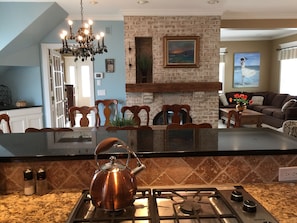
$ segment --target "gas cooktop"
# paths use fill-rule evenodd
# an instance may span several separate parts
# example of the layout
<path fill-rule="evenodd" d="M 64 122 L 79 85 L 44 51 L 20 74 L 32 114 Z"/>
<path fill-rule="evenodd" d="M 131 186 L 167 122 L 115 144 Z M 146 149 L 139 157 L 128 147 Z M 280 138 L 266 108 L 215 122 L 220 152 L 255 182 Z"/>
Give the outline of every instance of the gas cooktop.
<path fill-rule="evenodd" d="M 67 222 L 89 222 L 112 223 L 197 223 L 278 223 L 276 219 L 241 186 L 236 186 L 229 189 L 205 188 L 181 188 L 159 189 L 140 189 L 136 192 L 134 204 L 122 210 L 113 212 L 93 207 L 91 199 L 88 191 L 84 191 L 71 213 Z"/>

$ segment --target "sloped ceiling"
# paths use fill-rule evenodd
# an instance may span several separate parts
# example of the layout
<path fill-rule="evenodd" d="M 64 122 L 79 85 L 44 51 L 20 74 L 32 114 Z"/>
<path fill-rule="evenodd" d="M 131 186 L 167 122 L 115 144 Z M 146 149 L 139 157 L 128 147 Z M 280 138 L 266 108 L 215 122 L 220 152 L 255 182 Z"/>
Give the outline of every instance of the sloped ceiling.
<path fill-rule="evenodd" d="M 5 2 L 0 4 L 0 23 L 1 29 L 6 31 L 1 33 L 0 52 L 0 66 L 39 66 L 40 62 L 39 49 L 39 45 L 42 39 L 53 29 L 65 20 L 68 15 L 69 14 L 56 3 L 51 2 L 37 3 Z"/>

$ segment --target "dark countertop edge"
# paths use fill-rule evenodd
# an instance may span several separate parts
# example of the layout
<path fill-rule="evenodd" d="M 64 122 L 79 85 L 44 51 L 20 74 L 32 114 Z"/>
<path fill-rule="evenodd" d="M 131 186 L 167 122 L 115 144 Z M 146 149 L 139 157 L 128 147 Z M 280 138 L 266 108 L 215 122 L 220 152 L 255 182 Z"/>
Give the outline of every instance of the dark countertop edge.
<path fill-rule="evenodd" d="M 275 151 L 269 150 L 271 151 L 263 150 L 247 150 L 243 151 L 214 151 L 196 152 L 176 151 L 172 152 L 165 153 L 167 152 L 135 152 L 139 158 L 152 158 L 173 157 L 177 157 L 210 156 L 241 156 L 264 155 L 286 155 L 297 154 L 297 150 L 281 150 Z M 46 156 L 35 156 L 13 157 L 0 157 L 0 163 L 9 162 L 17 162 L 40 161 L 54 161 L 77 160 L 90 160 L 94 159 L 94 155 L 90 154 L 84 155 L 68 155 Z M 118 158 L 125 157 L 125 154 L 121 153 L 108 153 L 104 154 L 97 155 L 99 159 L 107 159 L 111 156 L 115 156 Z"/>
<path fill-rule="evenodd" d="M 10 110 L 14 110 L 17 109 L 15 110 L 22 109 L 31 108 L 40 107 L 44 107 L 41 105 L 34 105 L 30 106 L 21 107 L 13 106 L 0 106 L 0 111 Z"/>

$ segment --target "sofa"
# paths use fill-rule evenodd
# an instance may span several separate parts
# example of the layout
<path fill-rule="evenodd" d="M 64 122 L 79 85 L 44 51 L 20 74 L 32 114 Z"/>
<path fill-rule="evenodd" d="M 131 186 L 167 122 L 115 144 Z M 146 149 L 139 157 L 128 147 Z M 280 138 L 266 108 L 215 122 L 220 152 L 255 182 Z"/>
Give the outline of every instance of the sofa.
<path fill-rule="evenodd" d="M 235 108 L 236 104 L 234 101 L 230 102 L 229 98 L 234 98 L 234 94 L 238 93 L 242 93 L 248 96 L 248 99 L 253 101 L 253 103 L 247 106 L 247 108 L 261 113 L 265 116 L 262 117 L 262 122 L 275 128 L 281 128 L 284 121 L 289 120 L 297 120 L 297 96 L 293 96 L 288 94 L 283 94 L 271 92 L 267 91 L 268 92 L 230 92 L 222 93 L 218 96 L 220 97 L 219 104 L 219 108 Z"/>

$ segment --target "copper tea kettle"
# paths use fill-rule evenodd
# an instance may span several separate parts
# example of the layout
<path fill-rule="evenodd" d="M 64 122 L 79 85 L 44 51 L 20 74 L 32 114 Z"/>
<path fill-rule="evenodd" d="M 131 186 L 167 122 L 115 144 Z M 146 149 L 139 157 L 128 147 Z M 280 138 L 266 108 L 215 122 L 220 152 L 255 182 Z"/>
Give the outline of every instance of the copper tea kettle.
<path fill-rule="evenodd" d="M 104 209 L 108 211 L 115 211 L 123 209 L 133 204 L 134 200 L 134 195 L 136 194 L 137 186 L 135 175 L 144 169 L 145 169 L 145 165 L 141 163 L 141 162 L 135 153 L 121 140 L 112 136 L 111 138 L 107 138 L 100 142 L 97 146 L 94 153 L 96 162 L 98 167 L 93 177 L 90 187 L 90 193 L 93 205 Z M 97 156 L 100 152 L 107 151 L 110 147 L 120 148 L 124 148 L 128 152 L 128 156 L 125 165 L 116 162 L 116 157 L 112 156 L 110 157 L 110 161 L 104 165 L 100 166 L 98 161 Z M 131 153 L 137 160 L 137 167 L 132 170 L 128 167 L 129 161 L 131 157 Z"/>

